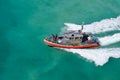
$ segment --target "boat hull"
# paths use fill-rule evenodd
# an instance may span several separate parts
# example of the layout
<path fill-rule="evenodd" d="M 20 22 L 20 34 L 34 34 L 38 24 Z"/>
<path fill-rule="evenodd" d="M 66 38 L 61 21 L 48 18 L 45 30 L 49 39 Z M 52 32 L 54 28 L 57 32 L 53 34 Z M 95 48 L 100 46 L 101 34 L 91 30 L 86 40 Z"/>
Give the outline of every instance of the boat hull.
<path fill-rule="evenodd" d="M 99 44 L 95 43 L 84 45 L 75 46 L 69 45 L 71 46 L 67 45 L 63 45 L 51 42 L 45 39 L 43 41 L 48 45 L 54 47 L 62 48 L 71 49 L 69 48 L 76 49 L 80 49 L 91 48 L 95 48 L 101 46 Z"/>

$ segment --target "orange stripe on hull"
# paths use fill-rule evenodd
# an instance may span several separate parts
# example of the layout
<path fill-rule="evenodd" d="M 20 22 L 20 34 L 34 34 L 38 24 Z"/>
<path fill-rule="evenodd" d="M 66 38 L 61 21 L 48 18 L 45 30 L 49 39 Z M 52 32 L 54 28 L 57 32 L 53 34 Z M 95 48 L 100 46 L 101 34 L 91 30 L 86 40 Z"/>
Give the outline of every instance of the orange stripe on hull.
<path fill-rule="evenodd" d="M 72 48 L 75 49 L 79 49 L 82 48 L 80 49 L 89 48 L 93 48 L 101 46 L 100 45 L 96 43 L 86 45 L 74 46 L 62 45 L 54 43 L 51 42 L 44 39 L 44 42 L 48 45 L 53 47 L 66 48 L 70 48 L 68 49 Z"/>

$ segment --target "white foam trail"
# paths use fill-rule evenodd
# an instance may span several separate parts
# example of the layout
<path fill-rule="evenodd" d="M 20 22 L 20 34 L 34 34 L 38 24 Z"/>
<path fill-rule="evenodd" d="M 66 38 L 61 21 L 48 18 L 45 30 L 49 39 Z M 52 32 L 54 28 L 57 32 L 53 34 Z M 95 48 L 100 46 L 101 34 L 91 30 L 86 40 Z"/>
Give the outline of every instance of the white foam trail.
<path fill-rule="evenodd" d="M 116 58 L 120 58 L 120 48 L 108 48 L 104 49 L 63 49 L 66 51 L 74 53 L 78 53 L 79 54 L 83 57 L 91 61 L 94 61 L 97 66 L 100 65 L 101 66 L 105 64 L 107 61 L 108 63 L 109 58 L 112 57 Z"/>
<path fill-rule="evenodd" d="M 87 32 L 98 33 L 103 32 L 115 30 L 120 30 L 120 16 L 116 17 L 118 18 L 114 18 L 102 20 L 99 22 L 95 22 L 91 24 L 85 25 L 84 30 L 82 31 Z M 79 25 L 71 23 L 63 23 L 67 26 L 67 30 L 77 30 L 81 29 L 81 25 Z"/>
<path fill-rule="evenodd" d="M 98 33 L 103 32 L 116 30 L 120 30 L 120 16 L 116 17 L 118 18 L 114 18 L 102 20 L 99 22 L 95 22 L 91 24 L 85 25 L 84 30 L 82 31 L 87 32 Z M 99 39 L 101 43 L 102 46 L 108 45 L 113 43 L 118 42 L 120 41 L 120 33 L 118 33 L 111 36 L 108 36 L 100 38 Z M 81 29 L 81 25 L 79 25 L 71 23 L 65 23 L 66 27 L 67 25 L 67 30 L 77 30 Z"/>
<path fill-rule="evenodd" d="M 96 49 L 63 49 L 66 51 L 74 53 L 78 53 L 79 54 L 83 57 L 91 61 L 94 61 L 96 65 L 100 65 L 101 66 L 105 64 L 107 61 L 108 63 L 109 58 L 112 57 L 116 58 L 120 58 L 120 48 L 100 48 Z M 118 18 L 114 18 L 102 20 L 99 22 L 95 22 L 91 24 L 85 25 L 84 29 L 84 33 L 85 32 L 100 33 L 103 32 L 116 30 L 120 30 L 120 16 L 116 17 Z M 120 40 L 120 33 L 116 33 L 110 36 L 100 37 L 99 39 L 101 43 L 102 46 L 108 45 L 114 43 L 119 42 Z M 65 23 L 66 27 L 67 25 L 67 30 L 77 30 L 81 29 L 81 25 L 74 24 L 70 23 Z"/>
<path fill-rule="evenodd" d="M 120 41 L 120 33 L 116 33 L 118 34 L 115 34 L 111 36 L 107 36 L 100 38 L 99 37 L 100 43 L 103 47 L 104 46 L 112 44 Z"/>

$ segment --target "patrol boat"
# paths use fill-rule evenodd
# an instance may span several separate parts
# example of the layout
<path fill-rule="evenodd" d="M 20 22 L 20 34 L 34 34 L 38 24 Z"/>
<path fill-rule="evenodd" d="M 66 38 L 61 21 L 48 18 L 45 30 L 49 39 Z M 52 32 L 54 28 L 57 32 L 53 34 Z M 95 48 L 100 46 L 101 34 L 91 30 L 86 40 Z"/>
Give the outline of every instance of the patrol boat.
<path fill-rule="evenodd" d="M 70 48 L 74 49 L 78 49 L 91 48 L 95 48 L 100 46 L 100 43 L 97 37 L 96 37 L 91 33 L 87 32 L 89 33 L 85 32 L 82 32 L 83 28 L 83 24 L 81 30 L 73 30 L 65 31 L 63 34 L 59 35 L 56 34 L 48 37 L 43 40 L 48 46 L 62 48 L 70 49 Z"/>

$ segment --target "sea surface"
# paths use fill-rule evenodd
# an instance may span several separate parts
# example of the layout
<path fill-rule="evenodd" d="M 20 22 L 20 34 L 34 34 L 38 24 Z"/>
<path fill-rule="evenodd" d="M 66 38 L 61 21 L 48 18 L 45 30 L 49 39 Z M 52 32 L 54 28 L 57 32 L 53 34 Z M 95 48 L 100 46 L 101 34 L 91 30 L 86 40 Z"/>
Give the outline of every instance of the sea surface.
<path fill-rule="evenodd" d="M 0 80 L 120 80 L 120 0 L 0 0 Z M 43 41 L 43 39 L 52 34 L 59 34 L 66 30 L 77 30 L 81 28 L 81 24 L 84 20 L 84 24 L 85 22 L 84 29 L 85 32 L 91 32 L 100 39 L 101 45 L 99 48 L 91 49 L 61 49 L 48 47 Z"/>

